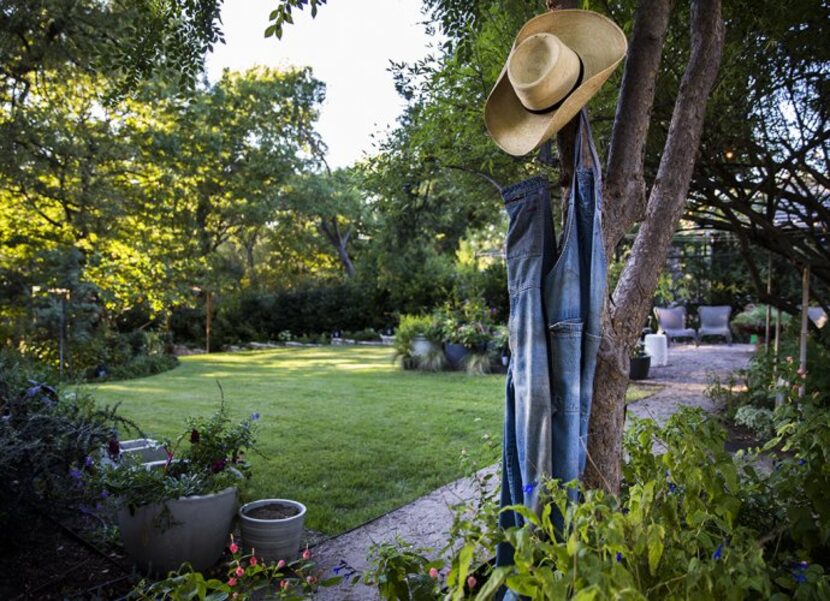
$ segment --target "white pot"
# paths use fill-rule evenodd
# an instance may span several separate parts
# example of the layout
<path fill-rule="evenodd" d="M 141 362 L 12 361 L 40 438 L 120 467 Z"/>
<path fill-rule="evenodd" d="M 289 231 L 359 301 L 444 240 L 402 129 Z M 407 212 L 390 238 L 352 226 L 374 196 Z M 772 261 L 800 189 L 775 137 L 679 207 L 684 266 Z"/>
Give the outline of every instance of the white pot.
<path fill-rule="evenodd" d="M 245 504 L 239 510 L 241 535 L 244 547 L 247 551 L 254 549 L 257 556 L 266 561 L 272 562 L 282 559 L 289 562 L 297 558 L 303 535 L 304 519 L 306 512 L 306 507 L 302 504 L 293 500 L 281 499 L 262 499 Z M 296 515 L 282 519 L 259 519 L 250 517 L 245 513 L 257 507 L 274 503 L 296 507 L 300 512 Z"/>
<path fill-rule="evenodd" d="M 411 343 L 411 354 L 415 357 L 424 357 L 438 350 L 438 347 L 432 342 L 422 335 L 419 335 L 414 337 Z"/>
<path fill-rule="evenodd" d="M 142 570 L 149 573 L 164 574 L 171 570 L 178 570 L 182 563 L 189 562 L 196 571 L 204 570 L 214 565 L 229 542 L 231 527 L 237 504 L 237 488 L 231 487 L 208 495 L 186 497 L 139 507 L 132 516 L 126 507 L 119 510 L 118 519 L 122 539 L 126 552 Z"/>

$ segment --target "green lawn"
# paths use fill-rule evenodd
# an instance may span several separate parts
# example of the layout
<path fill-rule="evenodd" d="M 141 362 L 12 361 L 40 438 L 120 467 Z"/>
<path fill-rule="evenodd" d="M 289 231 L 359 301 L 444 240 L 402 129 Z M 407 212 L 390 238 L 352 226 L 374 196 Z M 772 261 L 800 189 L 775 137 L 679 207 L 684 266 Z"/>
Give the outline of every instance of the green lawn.
<path fill-rule="evenodd" d="M 347 347 L 291 348 L 265 351 L 183 357 L 179 368 L 155 377 L 96 385 L 95 394 L 100 403 L 121 403 L 120 413 L 135 420 L 150 436 L 173 437 L 181 432 L 188 415 L 209 415 L 218 406 L 219 394 L 216 381 L 222 384 L 231 414 L 240 418 L 259 411 L 258 446 L 267 458 L 252 457 L 254 472 L 248 497 L 270 496 L 295 498 L 309 506 L 307 526 L 333 535 L 378 516 L 463 475 L 461 449 L 490 462 L 496 458 L 495 451 L 483 452 L 482 437 L 488 433 L 499 442 L 503 409 L 504 376 L 471 377 L 461 373 L 426 374 L 400 371 L 392 362 L 389 347 Z"/>

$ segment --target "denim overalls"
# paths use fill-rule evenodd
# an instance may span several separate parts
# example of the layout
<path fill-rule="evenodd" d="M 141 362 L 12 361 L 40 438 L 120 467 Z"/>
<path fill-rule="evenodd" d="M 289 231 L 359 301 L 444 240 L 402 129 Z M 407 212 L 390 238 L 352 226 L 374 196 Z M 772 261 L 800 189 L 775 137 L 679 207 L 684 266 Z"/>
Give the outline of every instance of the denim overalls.
<path fill-rule="evenodd" d="M 509 225 L 505 243 L 510 301 L 509 336 L 511 362 L 507 377 L 501 505 L 524 504 L 540 512 L 539 492 L 544 478 L 552 477 L 567 483 L 582 476 L 586 462 L 587 438 L 597 354 L 601 335 L 601 314 L 605 295 L 607 270 L 601 224 L 601 168 L 592 138 L 585 109 L 580 113 L 575 155 L 574 178 L 570 191 L 561 247 L 557 257 L 550 206 L 548 180 L 537 176 L 504 189 L 503 194 Z M 522 525 L 522 517 L 512 512 L 499 514 L 502 528 Z M 512 564 L 512 548 L 502 543 L 497 552 L 497 565 Z"/>

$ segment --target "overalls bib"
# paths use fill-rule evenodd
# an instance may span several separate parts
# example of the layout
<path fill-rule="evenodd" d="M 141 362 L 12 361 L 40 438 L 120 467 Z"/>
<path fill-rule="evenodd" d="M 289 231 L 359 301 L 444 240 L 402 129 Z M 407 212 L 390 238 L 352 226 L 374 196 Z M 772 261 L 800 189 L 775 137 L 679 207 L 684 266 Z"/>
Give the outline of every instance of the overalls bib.
<path fill-rule="evenodd" d="M 585 110 L 580 113 L 575 154 L 574 176 L 567 203 L 565 224 L 558 256 L 554 239 L 548 181 L 538 176 L 506 188 L 502 193 L 509 222 L 505 245 L 510 300 L 509 337 L 511 361 L 507 376 L 501 498 L 501 507 L 520 503 L 540 512 L 540 486 L 546 478 L 557 478 L 563 483 L 580 478 L 586 465 L 587 437 L 597 356 L 601 335 L 601 316 L 605 294 L 607 269 L 601 223 L 601 170 Z M 512 512 L 500 513 L 500 525 L 504 528 L 522 525 L 522 517 Z M 497 565 L 512 564 L 512 547 L 503 543 L 497 551 Z M 575 501 L 576 490 L 569 492 Z"/>

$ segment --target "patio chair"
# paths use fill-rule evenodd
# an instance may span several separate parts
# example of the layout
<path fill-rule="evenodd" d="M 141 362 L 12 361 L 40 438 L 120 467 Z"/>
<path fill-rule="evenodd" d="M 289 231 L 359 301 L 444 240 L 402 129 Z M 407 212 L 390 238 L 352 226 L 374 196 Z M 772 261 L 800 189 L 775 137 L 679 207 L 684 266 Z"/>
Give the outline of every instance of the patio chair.
<path fill-rule="evenodd" d="M 666 335 L 669 342 L 673 339 L 678 338 L 692 338 L 696 345 L 698 342 L 698 335 L 695 329 L 686 327 L 686 308 L 681 306 L 672 308 L 655 308 L 654 310 L 658 323 L 658 333 Z"/>
<path fill-rule="evenodd" d="M 729 318 L 732 310 L 730 306 L 701 306 L 697 308 L 700 322 L 700 326 L 698 330 L 698 338 L 701 339 L 705 336 L 721 336 L 725 337 L 728 344 L 732 345 L 732 334 L 729 325 Z"/>
<path fill-rule="evenodd" d="M 828 321 L 828 317 L 826 313 L 823 308 L 819 307 L 808 307 L 808 316 L 810 320 L 814 322 L 817 327 L 821 329 Z"/>

